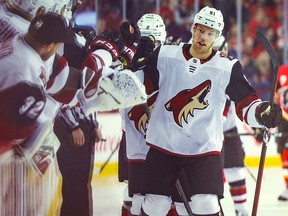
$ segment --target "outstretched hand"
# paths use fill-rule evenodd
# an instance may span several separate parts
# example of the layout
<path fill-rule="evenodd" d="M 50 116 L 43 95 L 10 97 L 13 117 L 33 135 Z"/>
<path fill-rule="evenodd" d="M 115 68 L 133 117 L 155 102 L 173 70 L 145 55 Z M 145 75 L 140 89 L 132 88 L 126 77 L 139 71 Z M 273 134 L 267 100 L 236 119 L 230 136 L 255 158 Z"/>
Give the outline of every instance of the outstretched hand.
<path fill-rule="evenodd" d="M 92 51 L 94 51 L 98 49 L 103 49 L 107 50 L 111 54 L 113 61 L 116 61 L 118 59 L 119 53 L 121 53 L 123 50 L 124 46 L 124 42 L 119 31 L 117 30 L 104 30 L 100 35 L 96 36 L 96 37 L 93 41 L 90 47 Z"/>
<path fill-rule="evenodd" d="M 280 124 L 282 116 L 282 112 L 281 107 L 274 103 L 271 106 L 270 103 L 267 101 L 265 101 L 258 105 L 258 106 L 256 109 L 256 113 L 255 113 L 257 121 L 262 125 L 268 128 L 274 128 L 278 126 Z"/>
<path fill-rule="evenodd" d="M 125 21 L 121 24 L 120 28 L 121 36 L 123 40 L 124 44 L 124 47 L 122 52 L 120 53 L 119 58 L 125 68 L 129 66 L 132 64 L 132 60 L 140 43 L 141 38 L 141 34 L 138 26 L 137 25 L 130 21 Z"/>
<path fill-rule="evenodd" d="M 133 71 L 136 71 L 144 68 L 146 65 L 147 60 L 149 56 L 151 56 L 154 50 L 155 46 L 154 41 L 151 37 L 143 36 L 142 38 L 141 36 L 141 41 L 136 53 L 133 59 L 133 63 L 130 69 Z"/>

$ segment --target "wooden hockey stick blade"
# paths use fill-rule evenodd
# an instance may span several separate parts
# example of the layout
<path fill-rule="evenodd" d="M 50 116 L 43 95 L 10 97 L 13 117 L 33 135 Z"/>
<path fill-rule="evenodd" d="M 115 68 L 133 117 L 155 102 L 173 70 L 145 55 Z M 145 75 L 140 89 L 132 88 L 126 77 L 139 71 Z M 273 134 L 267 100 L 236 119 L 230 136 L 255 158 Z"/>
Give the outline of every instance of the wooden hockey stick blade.
<path fill-rule="evenodd" d="M 257 31 L 256 33 L 256 37 L 259 42 L 263 45 L 269 55 L 271 59 L 274 74 L 273 78 L 273 82 L 272 89 L 270 97 L 270 105 L 272 105 L 274 101 L 274 97 L 276 92 L 277 82 L 279 67 L 280 64 L 279 61 L 278 57 L 274 49 L 269 41 L 261 31 Z"/>

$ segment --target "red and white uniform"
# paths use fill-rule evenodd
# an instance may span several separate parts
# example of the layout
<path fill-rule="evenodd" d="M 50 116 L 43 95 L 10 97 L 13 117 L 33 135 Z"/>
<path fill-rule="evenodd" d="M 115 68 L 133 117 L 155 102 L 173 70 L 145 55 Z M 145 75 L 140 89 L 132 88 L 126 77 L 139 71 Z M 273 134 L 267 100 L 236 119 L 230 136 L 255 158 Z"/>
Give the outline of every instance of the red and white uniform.
<path fill-rule="evenodd" d="M 204 62 L 190 56 L 189 51 L 190 45 L 187 44 L 182 47 L 174 46 L 162 46 L 161 49 L 155 52 L 144 70 L 145 74 L 149 75 L 154 82 L 159 88 L 159 93 L 153 109 L 147 132 L 146 140 L 148 145 L 154 148 L 176 155 L 184 156 L 193 155 L 197 155 L 220 154 L 222 146 L 223 136 L 223 112 L 226 100 L 226 94 L 237 103 L 237 116 L 252 127 L 262 127 L 257 121 L 255 117 L 255 107 L 260 104 L 260 99 L 243 74 L 242 68 L 238 60 L 229 58 L 218 52 L 214 51 L 208 60 Z M 243 91 L 239 92 L 240 86 Z"/>
<path fill-rule="evenodd" d="M 76 97 L 77 91 L 80 87 L 80 85 L 78 89 L 73 84 L 74 90 L 71 86 L 71 80 L 68 79 L 71 74 L 79 73 L 79 81 L 81 78 L 81 71 L 76 72 L 75 69 L 69 67 L 66 59 L 57 54 L 52 56 L 48 60 L 44 62 L 46 74 L 45 74 L 47 82 L 45 88 L 47 98 L 47 102 L 43 111 L 40 117 L 40 121 L 51 120 L 55 117 L 60 107 L 64 104 L 70 106 L 75 106 L 78 102 Z M 1 28 L 0 33 L 0 42 L 2 42 L 13 37 L 18 34 L 25 34 L 28 30 L 30 22 L 19 16 L 7 10 L 6 6 L 1 4 L 0 7 L 0 24 Z M 97 71 L 105 65 L 110 65 L 112 61 L 111 55 L 105 50 L 96 50 L 94 54 L 90 54 L 85 63 L 89 67 L 96 71 Z M 71 73 L 72 69 L 74 71 Z"/>
<path fill-rule="evenodd" d="M 0 113 L 0 140 L 11 139 L 23 139 L 30 135 L 34 128 L 35 121 L 42 111 L 46 102 L 46 99 L 44 91 L 44 86 L 46 82 L 45 78 L 45 68 L 42 60 L 36 51 L 26 44 L 22 36 L 17 36 L 13 39 L 8 40 L 5 42 L 0 44 L 1 47 L 0 52 L 0 62 L 1 66 L 0 71 L 0 96 L 1 100 Z M 27 62 L 33 62 L 33 64 L 27 64 Z"/>
<path fill-rule="evenodd" d="M 13 64 L 1 60 L 1 70 L 6 71 L 0 75 L 5 77 L 1 78 L 1 95 L 6 88 L 13 92 L 13 97 L 19 94 L 19 88 L 15 88 L 12 91 L 12 86 L 16 83 L 20 81 L 30 80 L 33 83 L 39 85 L 38 78 L 39 80 L 40 72 L 44 83 L 42 81 L 41 87 L 45 92 L 41 99 L 46 101 L 44 109 L 43 107 L 39 110 L 41 114 L 38 118 L 39 121 L 53 120 L 59 109 L 62 104 L 73 106 L 77 104 L 76 95 L 78 89 L 73 85 L 75 89 L 69 88 L 72 84 L 68 83 L 72 81 L 67 78 L 72 74 L 78 74 L 80 84 L 81 72 L 80 70 L 76 72 L 75 69 L 69 67 L 66 59 L 56 54 L 50 57 L 47 61 L 43 62 L 39 55 L 31 47 L 26 44 L 21 36 L 21 42 L 17 39 L 11 50 L 18 59 L 12 62 Z M 0 4 L 0 9 L 0 43 L 12 39 L 16 36 L 25 34 L 28 30 L 30 22 L 19 16 L 8 11 L 5 5 Z M 9 127 L 5 130 L 2 130 L 0 140 L 5 135 L 3 138 L 13 137 L 16 139 L 23 138 L 27 136 L 26 132 L 22 135 L 21 130 L 14 126 L 9 133 L 4 133 Z M 11 51 L 6 48 L 10 42 L 1 45 L 1 58 L 8 54 Z M 18 71 L 17 76 L 23 75 L 24 79 L 15 77 L 11 71 L 11 70 L 16 64 L 15 73 L 16 73 L 17 68 L 22 67 Z M 32 67 L 31 62 L 33 62 L 34 67 L 38 67 L 41 62 L 42 71 L 36 71 L 33 69 L 25 69 L 25 67 Z M 104 62 L 103 59 L 97 60 L 97 58 L 100 58 L 98 54 L 94 59 L 90 59 L 95 61 L 95 66 L 93 69 L 100 67 L 98 62 Z M 1 118 L 1 128 L 12 123 L 4 123 L 5 118 Z M 17 107 L 8 111 L 10 112 L 15 111 L 14 118 L 17 119 Z M 109 56 L 106 58 L 109 64 L 113 59 Z M 106 56 L 108 52 L 99 50 L 100 53 Z M 5 99 L 11 93 L 5 92 Z M 28 49 L 33 55 L 25 53 Z M 23 131 L 29 130 L 24 125 Z M 4 116 L 7 111 L 0 114 Z M 4 111 L 6 106 L 1 106 Z M 22 46 L 26 46 L 25 47 L 22 52 Z M 74 72 L 70 73 L 72 69 Z M 14 103 L 8 106 L 16 104 Z"/>
<path fill-rule="evenodd" d="M 126 146 L 127 157 L 129 162 L 135 162 L 144 161 L 148 152 L 149 148 L 146 144 L 146 139 L 145 141 L 146 133 L 149 121 L 149 116 L 153 108 L 155 101 L 157 97 L 158 91 L 151 93 L 153 91 L 146 87 L 146 92 L 148 96 L 147 102 L 147 106 L 143 104 L 132 107 L 126 108 L 121 110 L 122 119 L 125 123 L 124 125 L 126 136 Z M 139 78 L 143 83 L 147 82 L 147 78 L 144 82 L 144 75 L 142 70 L 141 70 L 136 72 L 136 73 Z"/>
<path fill-rule="evenodd" d="M 29 21 L 16 14 L 12 13 L 6 8 L 5 3 L 3 6 L 1 3 L 0 8 L 0 24 L 1 28 L 0 33 L 0 42 L 3 42 L 14 37 L 19 34 L 25 34 L 28 30 L 30 23 Z M 41 118 L 40 116 L 41 121 L 44 121 L 48 119 L 52 119 L 56 116 L 57 111 L 61 104 L 60 104 L 51 97 L 48 96 L 43 112 L 41 114 Z M 47 80 L 50 76 L 52 72 L 52 67 L 55 55 L 52 55 L 48 60 L 44 62 L 45 68 L 45 76 Z M 61 84 L 62 86 L 61 87 L 57 87 L 58 89 L 62 88 L 63 84 Z M 62 72 L 63 75 L 65 72 Z M 67 72 L 66 72 L 67 75 L 69 73 Z"/>

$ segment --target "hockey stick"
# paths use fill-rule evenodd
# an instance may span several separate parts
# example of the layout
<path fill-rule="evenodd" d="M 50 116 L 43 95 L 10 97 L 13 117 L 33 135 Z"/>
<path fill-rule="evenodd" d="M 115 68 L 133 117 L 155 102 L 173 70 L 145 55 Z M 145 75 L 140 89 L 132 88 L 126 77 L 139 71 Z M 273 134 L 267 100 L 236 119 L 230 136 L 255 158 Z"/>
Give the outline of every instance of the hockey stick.
<path fill-rule="evenodd" d="M 279 67 L 279 61 L 276 53 L 272 46 L 266 37 L 259 31 L 256 32 L 256 37 L 258 41 L 262 44 L 268 53 L 271 59 L 274 74 L 273 79 L 272 89 L 270 97 L 270 105 L 271 107 L 274 101 L 274 97 L 276 92 L 278 73 Z M 263 138 L 263 142 L 261 151 L 260 160 L 258 171 L 257 179 L 254 197 L 252 212 L 252 216 L 256 216 L 257 214 L 258 205 L 259 201 L 261 186 L 264 168 L 265 159 L 266 155 L 267 147 L 267 142 L 269 138 L 268 130 L 267 128 L 264 132 Z"/>
<path fill-rule="evenodd" d="M 259 31 L 256 32 L 256 37 L 259 42 L 263 45 L 269 55 L 271 59 L 273 70 L 274 74 L 273 79 L 272 89 L 270 97 L 270 104 L 271 106 L 274 102 L 274 98 L 276 91 L 277 86 L 277 82 L 279 66 L 280 65 L 278 57 L 275 51 L 270 43 L 266 37 Z"/>
<path fill-rule="evenodd" d="M 180 196 L 186 209 L 186 212 L 187 210 L 189 216 L 193 216 L 193 214 L 187 198 L 185 194 L 184 190 L 179 179 L 178 178 L 175 185 Z"/>
<path fill-rule="evenodd" d="M 246 166 L 244 166 L 251 177 L 256 183 L 257 181 L 257 179 L 256 178 L 250 169 L 245 165 Z"/>
<path fill-rule="evenodd" d="M 229 137 L 244 136 L 254 136 L 257 134 L 253 133 L 225 133 L 224 135 L 225 137 Z M 280 137 L 288 137 L 288 133 L 282 132 L 278 132 L 276 133 L 272 133 L 268 134 L 271 136 Z"/>
<path fill-rule="evenodd" d="M 179 179 L 178 178 L 175 185 L 180 196 L 182 200 L 186 210 L 189 216 L 193 216 L 195 214 L 193 214 L 187 198 L 185 194 L 184 190 L 181 184 Z M 217 201 L 219 201 L 220 211 L 221 216 L 224 216 L 224 212 L 222 206 L 220 202 L 220 200 Z"/>
<path fill-rule="evenodd" d="M 101 167 L 97 167 L 95 168 L 94 173 L 99 174 L 97 175 L 101 174 L 101 173 L 110 161 L 113 156 L 117 150 L 118 150 L 120 146 L 120 141 L 117 145 L 112 151 Z M 105 141 L 107 140 L 102 140 Z"/>
<path fill-rule="evenodd" d="M 111 97 L 117 104 L 121 104 L 122 103 L 118 100 L 116 100 L 118 99 L 114 96 L 109 92 L 108 92 L 100 86 L 100 89 L 103 91 L 101 92 L 97 95 L 101 95 L 103 93 L 108 94 L 110 97 L 111 95 Z"/>

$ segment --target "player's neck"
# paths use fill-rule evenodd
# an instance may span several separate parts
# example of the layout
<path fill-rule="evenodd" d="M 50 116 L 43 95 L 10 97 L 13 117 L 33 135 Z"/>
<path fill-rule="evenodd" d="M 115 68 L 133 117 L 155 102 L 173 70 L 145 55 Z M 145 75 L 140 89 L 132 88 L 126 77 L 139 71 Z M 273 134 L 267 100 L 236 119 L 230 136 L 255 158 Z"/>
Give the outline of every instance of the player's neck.
<path fill-rule="evenodd" d="M 43 50 L 43 44 L 35 41 L 31 36 L 29 33 L 26 33 L 24 37 L 24 41 L 39 54 L 40 58 L 41 57 Z"/>
<path fill-rule="evenodd" d="M 201 60 L 205 60 L 205 59 L 209 58 L 209 57 L 212 53 L 212 49 L 208 49 L 207 51 L 203 52 L 198 52 L 196 47 L 196 50 L 193 46 L 193 44 L 192 44 L 189 51 L 191 56 L 194 56 L 192 57 L 197 58 Z"/>

